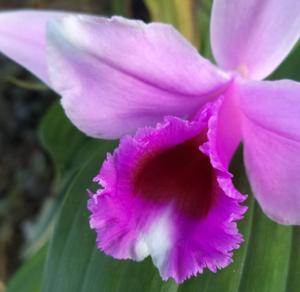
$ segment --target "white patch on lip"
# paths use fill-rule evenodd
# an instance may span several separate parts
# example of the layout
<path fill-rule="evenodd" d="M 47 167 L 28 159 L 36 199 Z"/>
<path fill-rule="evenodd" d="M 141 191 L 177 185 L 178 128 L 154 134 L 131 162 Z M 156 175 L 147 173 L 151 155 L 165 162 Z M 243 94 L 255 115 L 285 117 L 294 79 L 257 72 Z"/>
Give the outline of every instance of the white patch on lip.
<path fill-rule="evenodd" d="M 171 240 L 172 236 L 171 216 L 171 208 L 167 208 L 163 213 L 152 222 L 147 232 L 141 234 L 135 245 L 135 255 L 137 260 L 140 261 L 147 257 L 150 254 L 155 265 L 160 269 L 164 262 L 168 252 L 170 250 L 172 241 Z"/>

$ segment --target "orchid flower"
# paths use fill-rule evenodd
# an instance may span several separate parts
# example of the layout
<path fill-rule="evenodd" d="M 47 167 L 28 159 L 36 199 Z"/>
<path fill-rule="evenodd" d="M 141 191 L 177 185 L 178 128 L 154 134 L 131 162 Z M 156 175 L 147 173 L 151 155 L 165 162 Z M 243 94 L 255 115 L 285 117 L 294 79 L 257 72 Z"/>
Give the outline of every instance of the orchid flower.
<path fill-rule="evenodd" d="M 97 247 L 116 259 L 131 259 L 139 261 L 150 255 L 163 279 L 173 278 L 179 283 L 207 268 L 213 272 L 232 263 L 233 250 L 240 246 L 242 239 L 235 222 L 241 219 L 247 208 L 241 204 L 245 197 L 234 187 L 228 167 L 238 144 L 243 141 L 246 170 L 255 196 L 266 215 L 280 224 L 300 224 L 300 84 L 291 80 L 263 81 L 285 58 L 298 40 L 300 33 L 300 2 L 295 0 L 214 0 L 211 21 L 211 45 L 218 67 L 202 57 L 172 26 L 160 23 L 146 23 L 120 17 L 106 18 L 68 13 L 37 11 L 1 12 L 0 17 L 0 51 L 28 69 L 63 97 L 61 103 L 69 119 L 82 131 L 92 137 L 106 139 L 120 138 L 119 147 L 108 156 L 95 180 L 103 186 L 89 198 L 90 226 L 97 232 Z"/>

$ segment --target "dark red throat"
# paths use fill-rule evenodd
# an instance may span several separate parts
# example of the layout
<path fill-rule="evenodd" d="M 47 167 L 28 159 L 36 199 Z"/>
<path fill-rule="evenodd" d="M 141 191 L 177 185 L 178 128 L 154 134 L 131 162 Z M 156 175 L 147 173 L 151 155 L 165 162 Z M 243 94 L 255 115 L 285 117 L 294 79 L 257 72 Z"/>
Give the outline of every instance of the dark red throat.
<path fill-rule="evenodd" d="M 197 218 L 206 216 L 211 206 L 213 199 L 215 174 L 208 157 L 199 150 L 199 146 L 204 142 L 202 134 L 172 148 L 163 151 L 150 157 L 146 157 L 140 161 L 136 174 L 133 181 L 135 194 L 142 197 L 147 200 L 160 204 L 164 204 L 170 202 L 174 202 L 177 209 L 179 211 L 187 217 L 192 218 Z"/>

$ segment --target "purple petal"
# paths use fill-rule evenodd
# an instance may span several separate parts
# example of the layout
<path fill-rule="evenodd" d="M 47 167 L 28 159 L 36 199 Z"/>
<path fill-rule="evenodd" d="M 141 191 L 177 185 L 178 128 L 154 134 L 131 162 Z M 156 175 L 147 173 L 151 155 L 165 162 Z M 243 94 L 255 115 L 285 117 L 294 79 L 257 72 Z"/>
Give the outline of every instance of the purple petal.
<path fill-rule="evenodd" d="M 36 12 L 38 11 L 23 10 L 25 11 L 4 12 L 0 13 L 0 52 L 6 55 L 26 68 L 47 84 L 49 83 L 48 75 L 47 73 L 45 35 L 47 22 L 51 19 L 58 19 L 68 14 L 59 12 L 42 11 Z"/>
<path fill-rule="evenodd" d="M 284 80 L 283 81 L 247 82 L 242 83 L 241 88 L 241 107 L 243 115 L 243 133 L 245 148 L 245 160 L 247 172 L 255 195 L 262 208 L 267 215 L 278 223 L 289 224 L 300 224 L 300 154 L 300 84 L 292 81 Z"/>
<path fill-rule="evenodd" d="M 185 116 L 193 113 L 208 100 L 215 97 L 226 85 L 229 77 L 217 69 L 208 61 L 202 58 L 197 52 L 175 29 L 168 25 L 156 23 L 149 24 L 117 17 L 111 19 L 82 16 L 66 18 L 62 21 L 53 23 L 49 30 L 49 65 L 52 84 L 56 90 L 63 95 L 62 103 L 68 116 L 78 128 L 87 134 L 95 137 L 114 138 L 119 137 L 127 133 L 133 133 L 137 128 L 150 125 L 154 125 L 166 115 Z"/>
<path fill-rule="evenodd" d="M 269 75 L 283 60 L 288 54 L 299 38 L 300 32 L 300 1 L 294 0 L 225 0 L 214 0 L 213 5 L 211 25 L 211 42 L 214 55 L 219 65 L 223 68 L 229 70 L 237 70 L 251 79 L 262 79 Z"/>
<path fill-rule="evenodd" d="M 215 130 L 213 132 L 217 140 L 215 143 L 216 147 L 215 152 L 218 158 L 225 169 L 228 168 L 234 153 L 242 139 L 241 126 L 241 120 L 240 111 L 238 105 L 239 100 L 238 98 L 236 81 L 234 79 L 230 85 L 224 93 L 224 100 L 219 110 L 218 114 L 211 118 L 211 123 L 215 124 L 211 127 Z"/>
<path fill-rule="evenodd" d="M 214 168 L 212 164 L 221 165 L 215 150 L 216 138 L 213 127 L 217 122 L 218 104 L 207 106 L 193 121 L 185 121 L 175 117 L 169 117 L 155 128 L 143 128 L 133 137 L 127 136 L 122 139 L 119 147 L 113 155 L 109 155 L 96 179 L 103 187 L 89 201 L 89 209 L 91 213 L 90 226 L 97 231 L 97 246 L 107 254 L 119 259 L 131 259 L 139 261 L 150 255 L 158 268 L 163 279 L 174 278 L 177 282 L 181 282 L 207 268 L 214 272 L 232 262 L 232 251 L 240 246 L 242 238 L 237 229 L 235 221 L 241 218 L 246 209 L 238 204 L 245 198 L 231 185 L 231 176 L 228 171 Z"/>

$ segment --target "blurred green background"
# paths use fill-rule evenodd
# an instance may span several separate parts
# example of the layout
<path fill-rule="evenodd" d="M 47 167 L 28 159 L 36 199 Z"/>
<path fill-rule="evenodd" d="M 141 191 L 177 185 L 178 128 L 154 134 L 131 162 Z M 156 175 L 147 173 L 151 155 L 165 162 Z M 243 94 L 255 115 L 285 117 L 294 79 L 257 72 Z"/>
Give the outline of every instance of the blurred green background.
<path fill-rule="evenodd" d="M 119 262 L 105 256 L 95 248 L 95 236 L 88 226 L 88 214 L 86 210 L 86 189 L 92 186 L 91 179 L 97 172 L 106 152 L 112 150 L 117 142 L 105 142 L 88 138 L 75 129 L 66 119 L 58 102 L 58 97 L 27 72 L 4 57 L 0 56 L 0 233 L 0 292 L 6 287 L 9 292 L 42 292 L 145 291 L 268 291 L 272 292 L 287 291 L 300 291 L 300 232 L 298 228 L 279 226 L 266 218 L 252 197 L 242 164 L 242 147 L 238 152 L 232 164 L 231 170 L 235 175 L 235 184 L 242 192 L 251 194 L 246 204 L 250 207 L 246 218 L 238 225 L 245 238 L 245 244 L 235 253 L 233 265 L 215 274 L 207 272 L 178 286 L 172 281 L 162 282 L 156 270 L 149 259 L 139 264 L 125 261 Z M 205 57 L 212 59 L 209 41 L 209 25 L 211 0 L 111 0 L 45 1 L 22 0 L 16 1 L 0 0 L 0 10 L 22 8 L 55 9 L 70 10 L 108 16 L 117 14 L 146 21 L 161 21 L 171 23 L 187 38 L 194 44 Z M 271 77 L 271 79 L 289 78 L 300 80 L 300 51 L 297 47 L 286 60 Z"/>

